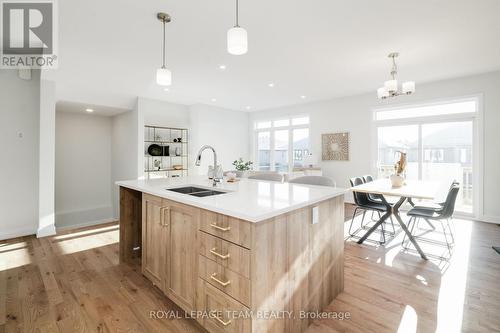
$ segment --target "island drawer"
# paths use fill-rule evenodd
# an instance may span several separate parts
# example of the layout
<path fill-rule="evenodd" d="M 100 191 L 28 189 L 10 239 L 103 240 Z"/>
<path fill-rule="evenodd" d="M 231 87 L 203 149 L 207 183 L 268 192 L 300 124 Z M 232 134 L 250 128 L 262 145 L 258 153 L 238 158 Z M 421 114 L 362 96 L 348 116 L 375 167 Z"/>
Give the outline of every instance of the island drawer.
<path fill-rule="evenodd" d="M 246 221 L 220 214 L 209 211 L 202 210 L 200 218 L 200 229 L 208 233 L 245 247 L 250 249 L 251 237 L 251 223 Z"/>
<path fill-rule="evenodd" d="M 233 299 L 200 278 L 200 286 L 201 292 L 199 295 L 199 310 L 203 312 L 203 320 L 198 319 L 207 330 L 212 333 L 247 333 L 251 332 L 251 322 L 250 311 L 247 307 Z"/>
<path fill-rule="evenodd" d="M 201 255 L 199 257 L 199 276 L 208 283 L 239 301 L 248 307 L 250 304 L 250 280 L 234 272 L 228 268 L 221 265 Z"/>
<path fill-rule="evenodd" d="M 247 249 L 214 236 L 200 230 L 199 235 L 199 253 L 207 258 L 212 260 L 224 267 L 228 268 L 233 271 L 247 278 L 250 278 L 250 251 Z"/>

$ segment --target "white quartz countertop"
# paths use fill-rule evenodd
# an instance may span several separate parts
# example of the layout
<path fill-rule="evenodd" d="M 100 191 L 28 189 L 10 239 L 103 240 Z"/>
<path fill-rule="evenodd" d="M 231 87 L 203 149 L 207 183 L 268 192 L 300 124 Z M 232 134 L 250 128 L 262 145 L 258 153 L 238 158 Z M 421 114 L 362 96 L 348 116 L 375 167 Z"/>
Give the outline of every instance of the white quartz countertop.
<path fill-rule="evenodd" d="M 322 186 L 282 183 L 249 179 L 244 178 L 234 183 L 229 183 L 225 181 L 218 183 L 216 188 L 212 188 L 212 181 L 203 176 L 191 176 L 187 177 L 141 180 L 117 181 L 117 185 L 193 206 L 253 222 L 258 222 L 301 208 L 347 193 L 345 189 Z M 228 192 L 227 193 L 205 197 L 198 197 L 166 190 L 170 188 L 183 187 L 189 185 Z"/>

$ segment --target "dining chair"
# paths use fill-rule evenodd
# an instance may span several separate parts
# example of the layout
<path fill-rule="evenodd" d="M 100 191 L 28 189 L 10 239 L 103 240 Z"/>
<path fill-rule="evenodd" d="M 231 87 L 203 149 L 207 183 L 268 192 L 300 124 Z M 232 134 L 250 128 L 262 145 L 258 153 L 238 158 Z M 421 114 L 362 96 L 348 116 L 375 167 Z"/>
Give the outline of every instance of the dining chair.
<path fill-rule="evenodd" d="M 283 175 L 282 175 L 278 173 L 257 173 L 259 174 L 255 174 L 248 177 L 248 179 L 262 180 L 271 181 L 283 182 Z"/>
<path fill-rule="evenodd" d="M 383 195 L 375 194 L 368 194 L 368 199 L 373 202 L 379 203 L 383 203 L 382 196 Z M 372 175 L 365 175 L 363 176 L 362 176 L 364 183 L 368 183 L 373 181 L 374 179 Z M 392 216 L 390 216 L 390 219 L 393 232 L 388 234 L 391 236 L 391 237 L 395 235 L 395 228 Z M 373 221 L 374 219 L 374 215 L 375 211 L 372 211 L 371 218 Z M 380 219 L 381 215 L 379 211 L 378 215 Z"/>
<path fill-rule="evenodd" d="M 441 211 L 442 210 L 445 203 L 446 202 L 421 202 L 417 204 L 415 204 L 410 198 L 409 201 L 410 205 L 411 204 L 412 208 L 421 209 L 433 210 L 437 212 Z M 423 218 L 426 223 L 435 231 L 435 227 L 430 220 L 431 219 Z M 455 180 L 453 180 L 451 186 L 450 184 L 449 192 L 455 184 L 459 186 L 459 182 Z M 417 226 L 418 228 L 418 223 Z"/>
<path fill-rule="evenodd" d="M 454 243 L 454 237 L 452 228 L 449 221 L 452 220 L 455 208 L 455 204 L 460 187 L 458 182 L 453 182 L 449 190 L 445 201 L 440 208 L 438 207 L 430 207 L 416 206 L 406 213 L 410 217 L 408 224 L 409 229 L 414 238 L 431 243 L 439 245 L 445 245 L 451 258 L 451 250 Z M 445 242 L 441 242 L 417 235 L 413 235 L 414 228 L 418 223 L 419 219 L 423 219 L 433 221 L 439 221 L 444 234 Z M 410 249 L 405 235 L 402 242 L 402 246 L 406 249 Z M 447 258 L 440 256 L 439 259 L 449 260 Z M 448 239 L 448 232 L 450 237 Z"/>
<path fill-rule="evenodd" d="M 325 186 L 336 187 L 335 183 L 331 178 L 323 176 L 316 176 L 310 175 L 312 176 L 303 176 L 299 177 L 289 180 L 289 183 L 303 184 L 314 185 Z"/>
<path fill-rule="evenodd" d="M 354 200 L 356 205 L 351 221 L 348 232 L 350 236 L 355 236 L 357 232 L 353 233 L 351 232 L 355 217 L 358 210 L 363 210 L 363 214 L 361 223 L 361 227 L 363 227 L 363 223 L 366 211 L 375 211 L 379 213 L 385 213 L 388 208 L 385 204 L 377 202 L 371 201 L 366 193 L 359 192 L 353 191 Z M 350 183 L 352 187 L 360 185 L 364 183 L 363 177 L 355 177 L 350 179 Z M 385 236 L 384 223 L 381 224 L 382 233 L 381 233 L 383 240 L 381 244 L 385 243 Z"/>

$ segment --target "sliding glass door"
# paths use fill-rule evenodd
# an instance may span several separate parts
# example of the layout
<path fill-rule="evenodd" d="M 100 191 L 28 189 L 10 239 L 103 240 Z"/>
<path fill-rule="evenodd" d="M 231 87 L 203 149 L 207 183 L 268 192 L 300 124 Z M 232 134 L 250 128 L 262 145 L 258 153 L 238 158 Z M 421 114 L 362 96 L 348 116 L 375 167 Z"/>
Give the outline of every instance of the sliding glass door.
<path fill-rule="evenodd" d="M 474 213 L 474 191 L 476 191 L 476 177 L 474 168 L 479 164 L 474 159 L 478 156 L 475 152 L 477 125 L 478 118 L 476 102 L 469 100 L 463 101 L 401 109 L 378 110 L 375 114 L 375 121 L 377 140 L 377 161 L 378 177 L 385 178 L 389 176 L 394 172 L 394 165 L 399 157 L 399 152 L 406 152 L 408 163 L 406 177 L 410 179 L 439 182 L 443 185 L 444 191 L 454 179 L 460 183 L 460 190 L 456 204 L 456 211 L 470 214 Z"/>
<path fill-rule="evenodd" d="M 473 150 L 473 121 L 463 121 L 461 122 L 450 122 L 426 124 L 422 124 L 422 147 L 423 151 L 422 170 L 422 179 L 430 181 L 443 181 L 450 183 L 455 180 L 461 183 L 461 189 L 457 198 L 456 207 L 457 211 L 472 213 L 473 198 L 472 194 L 473 186 Z"/>
<path fill-rule="evenodd" d="M 406 176 L 410 179 L 418 179 L 418 148 L 419 129 L 418 125 L 404 125 L 400 126 L 396 126 L 378 127 L 378 154 L 379 178 L 386 178 L 394 173 L 394 165 L 399 156 L 399 152 L 403 152 L 407 153 L 407 163 Z"/>

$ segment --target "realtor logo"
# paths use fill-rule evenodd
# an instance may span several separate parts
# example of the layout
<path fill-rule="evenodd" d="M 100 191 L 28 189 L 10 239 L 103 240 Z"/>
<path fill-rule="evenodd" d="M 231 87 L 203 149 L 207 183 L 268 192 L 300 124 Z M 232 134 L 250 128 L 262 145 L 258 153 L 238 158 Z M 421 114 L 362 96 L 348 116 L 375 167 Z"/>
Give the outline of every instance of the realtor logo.
<path fill-rule="evenodd" d="M 5 0 L 1 2 L 2 33 L 1 31 L 1 68 L 17 68 L 21 67 L 42 68 L 55 68 L 57 64 L 57 57 L 55 54 L 55 26 L 55 2 L 50 0 L 25 2 L 21 1 Z"/>

